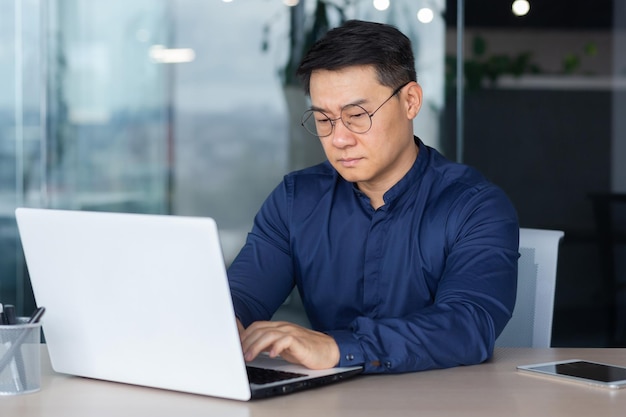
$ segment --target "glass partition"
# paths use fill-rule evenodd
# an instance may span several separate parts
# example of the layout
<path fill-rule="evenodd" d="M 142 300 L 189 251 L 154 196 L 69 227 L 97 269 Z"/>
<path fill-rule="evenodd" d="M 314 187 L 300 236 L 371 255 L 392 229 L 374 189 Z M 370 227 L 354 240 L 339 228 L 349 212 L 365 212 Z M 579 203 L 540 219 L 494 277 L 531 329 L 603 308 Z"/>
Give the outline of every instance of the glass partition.
<path fill-rule="evenodd" d="M 0 302 L 17 305 L 26 311 L 31 311 L 34 307 L 30 285 L 26 276 L 24 263 L 13 212 L 15 207 L 23 205 L 26 199 L 26 189 L 32 186 L 37 187 L 40 181 L 41 146 L 41 107 L 42 85 L 40 68 L 42 64 L 41 49 L 40 2 L 33 0 L 3 2 L 0 17 Z"/>
<path fill-rule="evenodd" d="M 427 144 L 439 145 L 440 118 L 444 107 L 445 4 L 440 0 L 234 1 L 174 0 L 6 0 L 0 18 L 0 242 L 0 302 L 14 303 L 27 312 L 33 303 L 12 211 L 19 206 L 45 207 L 66 209 L 155 213 L 214 217 L 220 226 L 225 257 L 228 263 L 240 248 L 260 204 L 286 173 L 324 160 L 319 142 L 302 131 L 298 121 L 308 103 L 292 72 L 314 38 L 349 18 L 394 23 L 414 41 L 418 77 L 425 90 L 425 103 L 414 130 Z"/>
<path fill-rule="evenodd" d="M 151 46 L 166 44 L 172 36 L 166 1 L 146 0 L 129 2 L 113 1 L 60 0 L 42 3 L 43 16 L 42 25 L 45 41 L 42 50 L 45 61 L 45 98 L 44 177 L 41 186 L 27 191 L 34 198 L 26 204 L 55 208 L 162 213 L 167 211 L 169 150 L 172 96 L 170 69 L 150 56 Z"/>

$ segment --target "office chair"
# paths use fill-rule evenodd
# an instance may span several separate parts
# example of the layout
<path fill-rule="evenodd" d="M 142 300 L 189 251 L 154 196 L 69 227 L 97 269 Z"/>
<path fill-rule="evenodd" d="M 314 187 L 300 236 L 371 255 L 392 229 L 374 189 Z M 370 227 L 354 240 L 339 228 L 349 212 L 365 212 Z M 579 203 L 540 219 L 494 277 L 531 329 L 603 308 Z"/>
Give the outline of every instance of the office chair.
<path fill-rule="evenodd" d="M 517 301 L 511 319 L 494 344 L 498 347 L 550 347 L 551 340 L 558 254 L 560 241 L 564 235 L 564 231 L 520 228 L 520 242 L 519 247 Z"/>

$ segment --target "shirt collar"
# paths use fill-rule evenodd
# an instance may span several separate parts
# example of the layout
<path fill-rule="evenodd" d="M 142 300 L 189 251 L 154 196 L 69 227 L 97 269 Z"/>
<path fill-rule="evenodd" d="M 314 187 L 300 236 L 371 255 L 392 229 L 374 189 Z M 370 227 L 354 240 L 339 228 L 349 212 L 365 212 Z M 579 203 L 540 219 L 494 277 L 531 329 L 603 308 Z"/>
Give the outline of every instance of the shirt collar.
<path fill-rule="evenodd" d="M 405 194 L 406 191 L 416 183 L 421 176 L 426 166 L 430 151 L 416 135 L 414 138 L 415 142 L 419 149 L 418 155 L 413 165 L 403 178 L 399 181 L 382 196 L 385 203 L 380 209 L 387 209 L 389 205 L 393 203 Z M 363 192 L 359 190 L 356 183 L 351 183 L 356 194 L 361 198 L 368 201 L 366 202 L 369 207 L 369 199 Z"/>
<path fill-rule="evenodd" d="M 411 187 L 415 186 L 425 169 L 429 155 L 429 150 L 417 136 L 414 137 L 415 142 L 419 149 L 417 157 L 413 165 L 403 178 L 399 181 L 386 192 L 383 197 L 385 204 L 383 207 L 386 207 L 398 200 L 401 196 L 405 195 L 406 191 Z"/>

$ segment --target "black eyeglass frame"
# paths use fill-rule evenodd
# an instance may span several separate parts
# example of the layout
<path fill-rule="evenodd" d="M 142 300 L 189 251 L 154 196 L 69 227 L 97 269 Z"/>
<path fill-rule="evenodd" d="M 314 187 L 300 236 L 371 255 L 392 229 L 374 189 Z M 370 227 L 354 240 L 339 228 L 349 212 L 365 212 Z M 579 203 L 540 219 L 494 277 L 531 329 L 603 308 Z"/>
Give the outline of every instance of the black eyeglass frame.
<path fill-rule="evenodd" d="M 372 118 L 382 107 L 396 95 L 407 85 L 412 81 L 408 81 L 395 89 L 389 97 L 371 113 L 367 112 L 363 107 L 357 104 L 350 104 L 341 109 L 340 117 L 333 119 L 329 117 L 321 110 L 310 109 L 304 112 L 301 119 L 301 126 L 309 133 L 320 138 L 328 137 L 333 133 L 336 123 L 339 119 L 349 131 L 354 133 L 361 134 L 367 133 L 371 128 L 373 123 Z M 369 127 L 362 131 L 356 131 L 351 128 L 349 123 L 344 122 L 343 117 L 343 113 L 346 108 L 352 108 L 354 107 L 358 107 L 362 109 L 364 113 L 368 115 L 369 119 Z M 309 118 L 313 116 L 315 112 L 319 112 L 325 116 L 331 124 L 331 128 L 329 133 L 325 135 L 319 135 L 316 128 L 314 133 L 307 128 L 305 124 Z"/>

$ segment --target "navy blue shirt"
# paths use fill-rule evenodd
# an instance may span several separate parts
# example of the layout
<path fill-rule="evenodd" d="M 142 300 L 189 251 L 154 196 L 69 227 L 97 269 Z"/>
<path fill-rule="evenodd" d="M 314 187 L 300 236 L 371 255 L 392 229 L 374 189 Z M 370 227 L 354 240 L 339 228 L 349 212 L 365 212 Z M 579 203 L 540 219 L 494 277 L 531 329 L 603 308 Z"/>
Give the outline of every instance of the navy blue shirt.
<path fill-rule="evenodd" d="M 235 310 L 244 327 L 257 320 L 269 320 L 296 284 L 313 328 L 333 336 L 339 347 L 341 355 L 339 366 L 364 365 L 364 372 L 404 372 L 480 363 L 491 356 L 496 338 L 511 317 L 516 294 L 519 227 L 516 212 L 506 195 L 471 167 L 451 162 L 416 138 L 420 152 L 411 170 L 384 195 L 384 205 L 375 211 L 367 197 L 352 183 L 345 181 L 328 162 L 287 175 L 260 208 L 243 248 L 228 270 Z"/>

